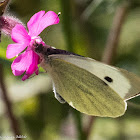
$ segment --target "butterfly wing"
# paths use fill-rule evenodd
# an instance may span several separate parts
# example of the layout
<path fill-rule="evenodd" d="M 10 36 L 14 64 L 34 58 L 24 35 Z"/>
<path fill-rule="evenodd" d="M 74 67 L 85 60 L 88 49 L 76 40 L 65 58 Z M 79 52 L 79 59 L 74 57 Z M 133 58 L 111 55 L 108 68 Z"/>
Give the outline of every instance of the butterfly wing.
<path fill-rule="evenodd" d="M 105 82 L 118 94 L 124 99 L 127 100 L 136 96 L 140 94 L 140 78 L 134 74 L 123 69 L 118 68 L 111 66 L 108 65 L 95 60 L 90 58 L 77 56 L 73 55 L 53 55 L 49 57 L 51 57 L 54 59 L 60 59 L 73 64 L 80 68 L 84 69 L 93 74 Z"/>
<path fill-rule="evenodd" d="M 46 65 L 44 63 L 43 68 L 49 72 L 53 80 L 56 91 L 58 93 L 62 96 L 62 98 L 72 106 L 81 112 L 91 115 L 98 116 L 117 117 L 125 113 L 126 107 L 126 103 L 123 99 L 114 89 L 110 87 L 108 82 L 99 78 L 97 75 L 90 71 L 92 67 L 92 69 L 97 69 L 97 67 L 93 67 L 91 64 L 91 59 L 86 58 L 78 56 L 70 55 L 50 55 Z M 92 60 L 92 64 L 96 61 Z M 74 57 L 74 61 L 76 62 L 73 62 L 73 56 Z M 80 67 L 81 64 L 84 68 Z M 89 60 L 89 62 L 86 61 Z"/>

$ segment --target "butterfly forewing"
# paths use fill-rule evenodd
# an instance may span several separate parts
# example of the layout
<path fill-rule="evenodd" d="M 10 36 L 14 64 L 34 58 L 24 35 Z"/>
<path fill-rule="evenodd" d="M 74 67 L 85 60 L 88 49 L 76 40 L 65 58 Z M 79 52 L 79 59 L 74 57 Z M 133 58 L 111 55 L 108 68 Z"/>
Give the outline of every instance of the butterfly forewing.
<path fill-rule="evenodd" d="M 140 94 L 140 78 L 138 77 L 134 74 L 127 71 L 123 69 L 118 68 L 110 66 L 100 62 L 94 60 L 90 58 L 83 57 L 72 55 L 54 55 L 51 57 L 55 58 L 60 59 L 73 64 L 79 67 L 80 68 L 84 69 L 88 71 L 96 76 L 105 82 L 118 94 L 124 99 L 126 100 L 134 97 Z"/>

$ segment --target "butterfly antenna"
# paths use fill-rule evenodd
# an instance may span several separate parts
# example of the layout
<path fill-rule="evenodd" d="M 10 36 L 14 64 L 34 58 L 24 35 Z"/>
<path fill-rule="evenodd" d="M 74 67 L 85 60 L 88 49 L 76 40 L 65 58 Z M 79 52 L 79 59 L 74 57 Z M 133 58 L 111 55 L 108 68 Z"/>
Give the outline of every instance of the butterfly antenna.
<path fill-rule="evenodd" d="M 42 39 L 44 40 L 49 31 L 50 31 L 51 27 L 52 26 L 49 26 L 47 32 Z M 61 14 L 61 13 L 60 11 L 57 15 L 57 17 L 54 22 L 54 24 L 57 19 Z"/>

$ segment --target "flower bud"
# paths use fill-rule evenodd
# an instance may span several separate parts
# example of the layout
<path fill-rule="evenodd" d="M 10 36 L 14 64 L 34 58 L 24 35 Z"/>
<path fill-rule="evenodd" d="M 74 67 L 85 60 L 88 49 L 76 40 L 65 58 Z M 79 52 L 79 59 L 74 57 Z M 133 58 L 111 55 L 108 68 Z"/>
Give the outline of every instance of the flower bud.
<path fill-rule="evenodd" d="M 22 22 L 15 18 L 10 16 L 0 16 L 0 32 L 1 30 L 3 34 L 4 33 L 6 35 L 11 35 L 12 30 L 15 26 L 17 24 L 22 24 Z"/>

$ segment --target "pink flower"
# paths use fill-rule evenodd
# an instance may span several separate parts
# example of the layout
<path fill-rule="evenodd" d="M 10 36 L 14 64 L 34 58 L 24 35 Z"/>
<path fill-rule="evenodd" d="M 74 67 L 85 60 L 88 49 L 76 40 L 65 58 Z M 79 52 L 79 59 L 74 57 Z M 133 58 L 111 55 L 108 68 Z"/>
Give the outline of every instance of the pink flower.
<path fill-rule="evenodd" d="M 45 44 L 42 40 L 38 35 L 47 27 L 54 24 L 58 24 L 59 23 L 59 19 L 57 14 L 52 11 L 48 11 L 45 15 L 45 11 L 40 11 L 32 16 L 30 20 L 28 21 L 27 25 L 29 32 L 27 32 L 24 26 L 20 24 L 18 24 L 13 28 L 11 36 L 12 40 L 16 43 L 14 44 L 9 44 L 7 48 L 6 57 L 9 59 L 14 57 L 17 55 L 19 55 L 13 62 L 11 66 L 13 74 L 16 76 L 22 75 L 26 70 L 26 72 L 24 76 L 23 76 L 22 80 L 25 80 L 34 73 L 38 74 L 38 71 L 39 57 L 34 51 L 34 45 L 32 45 L 36 42 L 41 44 Z M 21 53 L 22 52 L 24 53 Z"/>

